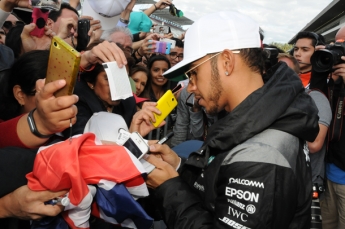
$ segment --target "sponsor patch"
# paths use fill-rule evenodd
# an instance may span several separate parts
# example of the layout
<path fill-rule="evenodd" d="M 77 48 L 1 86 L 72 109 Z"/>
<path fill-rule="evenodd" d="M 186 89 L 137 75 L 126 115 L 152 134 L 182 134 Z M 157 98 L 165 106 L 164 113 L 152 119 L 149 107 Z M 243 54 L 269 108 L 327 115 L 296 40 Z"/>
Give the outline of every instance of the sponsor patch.
<path fill-rule="evenodd" d="M 203 192 L 204 192 L 204 186 L 200 184 L 199 185 L 196 181 L 194 184 L 194 186 L 195 188 Z"/>
<path fill-rule="evenodd" d="M 234 184 L 239 184 L 243 185 L 248 186 L 256 187 L 264 189 L 264 183 L 262 182 L 248 180 L 244 179 L 236 178 L 229 178 L 229 184 L 233 183 Z"/>
<path fill-rule="evenodd" d="M 259 199 L 259 194 L 257 193 L 252 192 L 248 191 L 238 190 L 230 187 L 226 187 L 225 191 L 225 195 L 231 197 L 236 196 L 236 198 L 247 201 L 255 202 L 258 203 Z"/>
<path fill-rule="evenodd" d="M 228 202 L 233 204 L 233 205 L 238 207 L 243 210 L 245 210 L 245 205 L 237 201 L 232 199 L 228 199 Z"/>
<path fill-rule="evenodd" d="M 230 205 L 228 209 L 228 214 L 231 216 L 235 217 L 239 219 L 241 219 L 242 222 L 246 222 L 248 218 L 248 215 L 244 213 L 242 213 L 242 212 L 230 207 Z"/>
<path fill-rule="evenodd" d="M 250 204 L 246 207 L 246 211 L 250 214 L 254 214 L 256 210 L 256 207 L 254 205 Z"/>
<path fill-rule="evenodd" d="M 249 229 L 251 228 L 242 225 L 226 217 L 221 218 L 223 219 L 219 218 L 219 220 L 232 227 L 232 228 L 239 229 Z"/>

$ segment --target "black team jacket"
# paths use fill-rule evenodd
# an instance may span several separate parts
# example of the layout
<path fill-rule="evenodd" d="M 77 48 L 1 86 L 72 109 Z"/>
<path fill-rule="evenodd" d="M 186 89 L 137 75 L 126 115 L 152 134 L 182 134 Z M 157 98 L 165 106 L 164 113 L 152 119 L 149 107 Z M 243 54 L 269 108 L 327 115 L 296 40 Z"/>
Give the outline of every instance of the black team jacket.
<path fill-rule="evenodd" d="M 304 141 L 314 141 L 318 133 L 318 114 L 316 106 L 310 97 L 306 94 L 299 78 L 284 62 L 273 67 L 267 75 L 269 79 L 264 86 L 251 94 L 245 100 L 226 116 L 218 121 L 210 128 L 208 137 L 200 150 L 191 154 L 187 161 L 182 165 L 179 171 L 180 176 L 166 181 L 156 189 L 155 195 L 164 219 L 169 229 L 176 228 L 211 228 L 292 228 L 297 229 L 310 228 L 311 193 L 312 189 L 309 159 L 303 150 Z"/>

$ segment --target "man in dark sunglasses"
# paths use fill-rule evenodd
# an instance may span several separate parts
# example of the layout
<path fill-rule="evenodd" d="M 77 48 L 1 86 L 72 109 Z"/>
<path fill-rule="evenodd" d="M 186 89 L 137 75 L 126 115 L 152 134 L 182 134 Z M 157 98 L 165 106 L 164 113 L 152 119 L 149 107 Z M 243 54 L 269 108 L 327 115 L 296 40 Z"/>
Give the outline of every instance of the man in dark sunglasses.
<path fill-rule="evenodd" d="M 177 38 L 171 38 L 171 40 L 175 40 L 176 42 L 176 43 L 175 47 L 170 50 L 170 54 L 166 55 L 166 56 L 170 62 L 170 63 L 172 67 L 178 63 L 183 60 L 183 54 L 184 46 L 183 41 Z"/>

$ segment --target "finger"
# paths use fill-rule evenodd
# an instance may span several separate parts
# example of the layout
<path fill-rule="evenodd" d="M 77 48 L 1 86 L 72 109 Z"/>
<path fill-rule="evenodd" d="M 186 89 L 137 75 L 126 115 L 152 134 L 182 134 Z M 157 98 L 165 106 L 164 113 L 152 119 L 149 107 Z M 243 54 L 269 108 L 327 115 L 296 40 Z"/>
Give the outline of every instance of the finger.
<path fill-rule="evenodd" d="M 42 87 L 43 88 L 45 83 L 45 79 L 38 79 L 36 82 L 35 89 L 36 87 L 36 93 L 40 91 L 41 89 L 42 91 Z"/>
<path fill-rule="evenodd" d="M 30 32 L 31 32 L 35 29 L 36 25 L 35 23 L 31 23 L 29 24 L 24 26 L 22 33 L 22 35 L 29 36 L 30 36 Z"/>
<path fill-rule="evenodd" d="M 90 26 L 94 26 L 98 24 L 99 24 L 100 27 L 100 20 L 90 20 Z"/>
<path fill-rule="evenodd" d="M 148 145 L 152 145 L 157 143 L 159 140 L 148 140 Z"/>
<path fill-rule="evenodd" d="M 153 165 L 157 168 L 164 166 L 167 163 L 162 160 L 153 155 L 148 155 L 145 160 Z"/>
<path fill-rule="evenodd" d="M 57 205 L 47 205 L 41 204 L 43 205 L 39 205 L 37 210 L 36 211 L 42 216 L 55 216 L 59 214 L 59 213 L 63 211 L 64 207 L 65 206 Z M 43 217 L 38 217 L 35 219 L 39 219 Z"/>
<path fill-rule="evenodd" d="M 124 67 L 122 66 L 127 64 L 127 60 L 124 53 L 115 43 L 111 43 L 111 46 L 114 51 L 115 60 L 117 63 L 119 68 L 123 68 L 121 67 Z"/>
<path fill-rule="evenodd" d="M 64 117 L 62 118 L 68 119 L 75 116 L 77 111 L 77 110 L 76 106 L 74 109 L 73 105 L 78 102 L 78 96 L 76 95 L 73 95 L 69 96 L 62 96 L 55 99 L 50 103 L 54 111 L 64 110 L 68 108 L 70 110 L 63 111 L 66 113 Z"/>
<path fill-rule="evenodd" d="M 39 96 L 44 99 L 48 99 L 48 98 L 52 97 L 55 92 L 60 89 L 66 85 L 66 81 L 64 80 L 58 80 L 51 82 L 45 85 L 40 91 Z"/>
<path fill-rule="evenodd" d="M 42 201 L 43 202 L 56 198 L 63 196 L 69 191 L 67 190 L 62 190 L 60 191 L 55 192 L 51 191 L 41 191 L 37 193 L 38 195 L 38 200 Z"/>
<path fill-rule="evenodd" d="M 143 109 L 147 107 L 148 106 L 154 106 L 154 107 L 158 104 L 155 102 L 144 102 L 142 108 Z"/>

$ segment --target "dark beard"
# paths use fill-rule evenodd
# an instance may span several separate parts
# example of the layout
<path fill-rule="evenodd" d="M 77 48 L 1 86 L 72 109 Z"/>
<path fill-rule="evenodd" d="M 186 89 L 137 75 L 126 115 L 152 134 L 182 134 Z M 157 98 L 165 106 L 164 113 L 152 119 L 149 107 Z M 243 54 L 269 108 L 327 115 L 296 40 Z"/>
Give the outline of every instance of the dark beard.
<path fill-rule="evenodd" d="M 222 87 L 219 77 L 220 78 L 218 69 L 217 65 L 217 61 L 218 57 L 211 59 L 211 81 L 210 83 L 211 89 L 208 95 L 208 99 L 210 103 L 210 107 L 207 109 L 207 113 L 211 115 L 216 115 L 220 111 L 218 102 L 222 93 L 223 88 Z"/>

